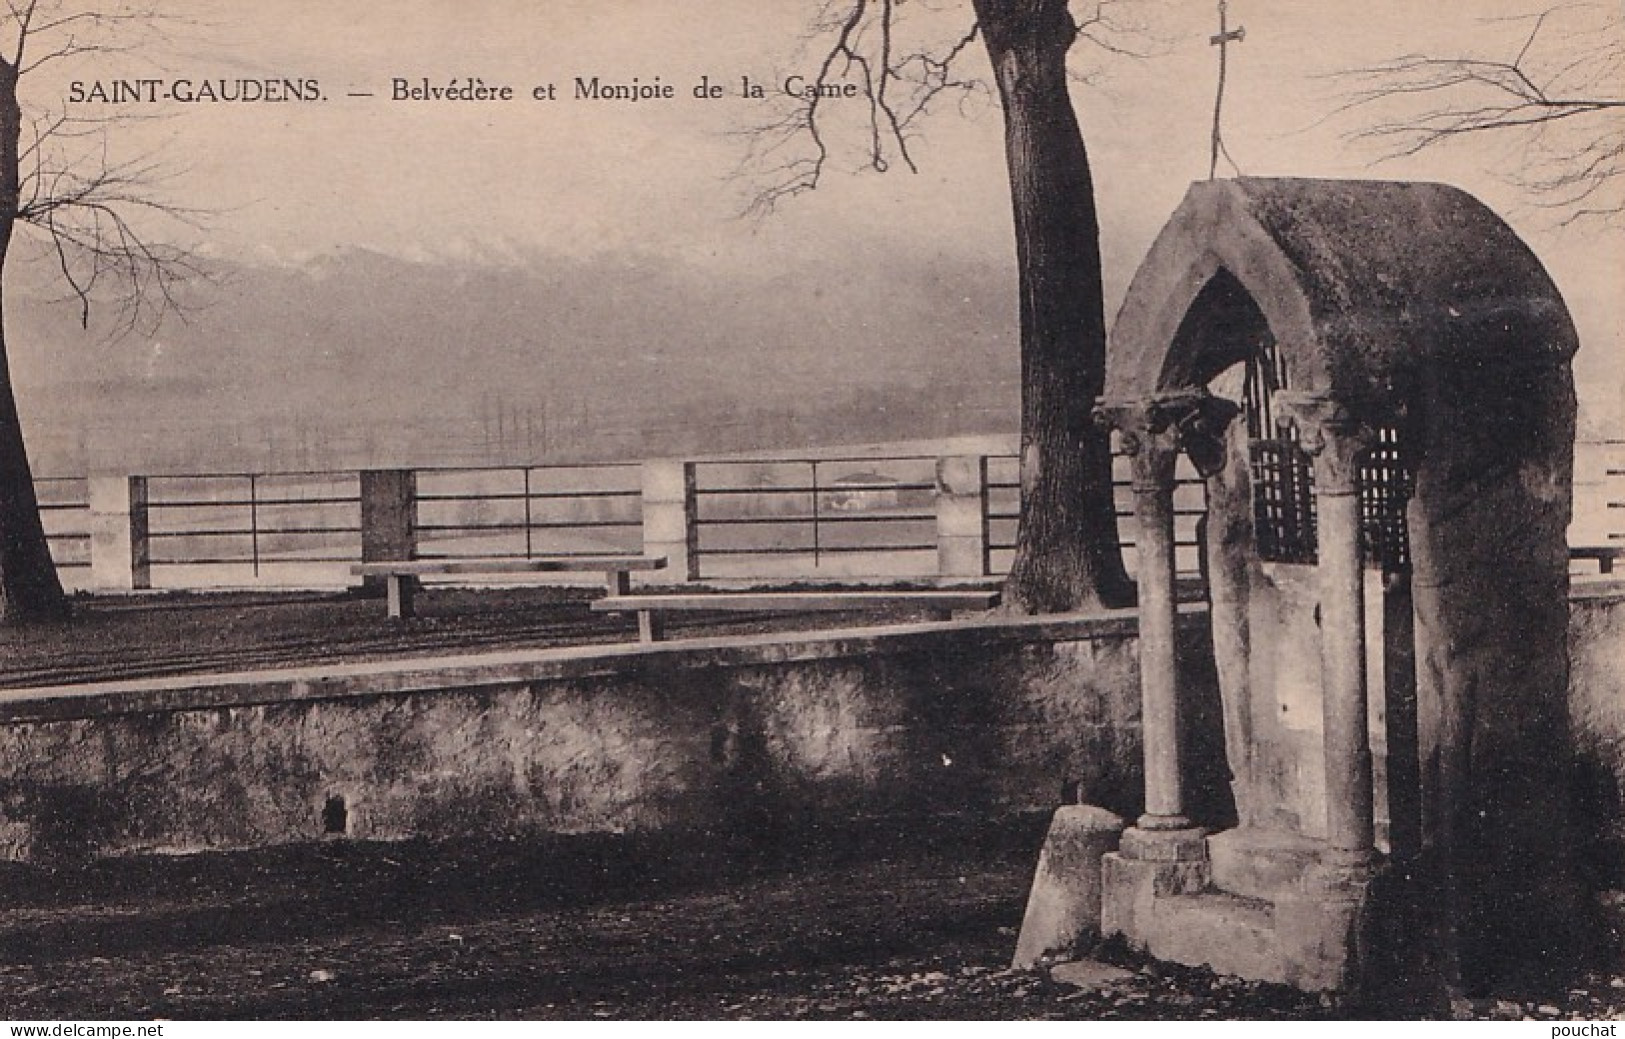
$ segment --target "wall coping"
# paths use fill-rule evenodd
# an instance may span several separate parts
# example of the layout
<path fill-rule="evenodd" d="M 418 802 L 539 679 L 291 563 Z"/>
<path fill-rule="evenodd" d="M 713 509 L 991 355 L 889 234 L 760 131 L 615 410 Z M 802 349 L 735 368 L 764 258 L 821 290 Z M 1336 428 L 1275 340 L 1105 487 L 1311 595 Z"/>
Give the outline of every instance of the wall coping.
<path fill-rule="evenodd" d="M 1571 601 L 1589 600 L 1625 600 L 1625 578 L 1604 577 L 1600 579 L 1593 578 L 1585 581 L 1571 581 L 1569 597 Z"/>
<path fill-rule="evenodd" d="M 1073 642 L 1134 635 L 1137 631 L 1136 610 L 1122 609 L 1036 617 L 1002 616 L 884 626 L 708 638 L 656 643 L 625 643 L 477 653 L 209 674 L 192 674 L 106 682 L 0 690 L 0 724 L 70 720 L 133 714 L 191 711 L 378 696 L 511 688 L 537 681 L 583 679 L 656 670 L 757 666 L 947 649 L 960 653 L 1000 645 L 1045 642 Z M 1192 622 L 1207 612 L 1204 604 L 1180 607 Z"/>
<path fill-rule="evenodd" d="M 69 720 L 121 715 L 219 709 L 282 703 L 517 687 L 533 681 L 584 679 L 650 670 L 759 666 L 950 648 L 959 653 L 1008 644 L 1084 641 L 1137 634 L 1137 612 L 1131 608 L 1033 617 L 999 616 L 909 624 L 695 639 L 656 643 L 623 643 L 448 655 L 207 674 L 192 674 L 92 683 L 0 690 L 0 724 Z M 1570 601 L 1625 600 L 1625 580 L 1577 582 L 1570 590 Z M 1187 624 L 1207 613 L 1205 604 L 1183 604 L 1179 611 Z"/>

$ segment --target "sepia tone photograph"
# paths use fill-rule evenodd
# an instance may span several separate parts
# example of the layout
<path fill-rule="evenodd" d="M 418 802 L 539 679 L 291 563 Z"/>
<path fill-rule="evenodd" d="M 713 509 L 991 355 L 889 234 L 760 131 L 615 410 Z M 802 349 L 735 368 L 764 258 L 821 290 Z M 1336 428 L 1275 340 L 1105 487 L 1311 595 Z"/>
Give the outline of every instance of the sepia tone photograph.
<path fill-rule="evenodd" d="M 1560 1025 L 1625 1018 L 1625 475 L 1625 16 L 1617 0 L 1381 0 L 1344 6 L 1261 0 L 418 0 L 6 0 L 0 11 L 0 1020 L 20 1023 L 198 1021 L 1535 1020 Z"/>

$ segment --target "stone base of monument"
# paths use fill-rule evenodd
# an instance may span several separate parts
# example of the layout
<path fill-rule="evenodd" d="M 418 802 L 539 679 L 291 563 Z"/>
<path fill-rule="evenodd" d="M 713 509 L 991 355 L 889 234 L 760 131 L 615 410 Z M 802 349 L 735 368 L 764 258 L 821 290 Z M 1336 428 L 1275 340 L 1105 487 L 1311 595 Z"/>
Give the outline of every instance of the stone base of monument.
<path fill-rule="evenodd" d="M 1326 866 L 1323 843 L 1297 835 L 1264 830 L 1232 830 L 1203 839 L 1196 831 L 1153 832 L 1126 830 L 1119 851 L 1105 856 L 1102 866 L 1102 931 L 1158 959 L 1194 966 L 1207 966 L 1219 973 L 1293 986 L 1306 991 L 1353 993 L 1360 975 L 1360 913 L 1369 895 L 1372 868 Z"/>
<path fill-rule="evenodd" d="M 1101 862 L 1104 855 L 1117 849 L 1125 824 L 1121 818 L 1106 809 L 1085 805 L 1066 805 L 1056 811 L 1038 861 L 1012 965 L 1016 969 L 1030 969 L 1046 957 L 1063 956 L 1085 949 L 1100 937 L 1101 893 Z"/>

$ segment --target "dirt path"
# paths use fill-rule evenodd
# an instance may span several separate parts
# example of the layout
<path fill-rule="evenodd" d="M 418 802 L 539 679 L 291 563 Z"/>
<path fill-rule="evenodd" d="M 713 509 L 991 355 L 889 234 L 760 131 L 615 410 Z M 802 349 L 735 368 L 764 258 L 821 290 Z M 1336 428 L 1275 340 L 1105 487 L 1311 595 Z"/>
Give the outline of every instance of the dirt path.
<path fill-rule="evenodd" d="M 683 841 L 637 847 L 613 840 L 500 844 L 471 848 L 335 843 L 239 854 L 127 860 L 64 870 L 0 866 L 0 1018 L 468 1019 L 782 1019 L 1309 1018 L 1348 1016 L 1316 998 L 1193 969 L 1134 967 L 1103 990 L 1074 989 L 1039 971 L 1007 971 L 1035 850 L 1037 829 L 1027 822 L 996 829 L 955 825 L 922 834 L 887 831 L 832 834 L 771 848 Z M 1625 1017 L 1625 979 L 1596 975 L 1558 1004 L 1479 1003 L 1476 1017 Z"/>
<path fill-rule="evenodd" d="M 1035 833 L 1025 825 L 981 836 L 959 829 L 896 841 L 893 834 L 839 835 L 778 849 L 717 847 L 696 855 L 670 844 L 627 853 L 614 841 L 548 846 L 515 843 L 456 850 L 418 845 L 325 844 L 257 853 L 135 860 L 53 871 L 15 866 L 0 868 L 0 1018 L 847 1018 L 854 1017 L 999 1018 L 1242 1014 L 1299 1016 L 1321 1012 L 1315 1001 L 1238 984 L 1227 989 L 1230 1007 L 1212 997 L 1172 993 L 1173 980 L 1141 975 L 1114 995 L 1082 994 L 1035 973 L 1005 971 L 1030 874 Z"/>

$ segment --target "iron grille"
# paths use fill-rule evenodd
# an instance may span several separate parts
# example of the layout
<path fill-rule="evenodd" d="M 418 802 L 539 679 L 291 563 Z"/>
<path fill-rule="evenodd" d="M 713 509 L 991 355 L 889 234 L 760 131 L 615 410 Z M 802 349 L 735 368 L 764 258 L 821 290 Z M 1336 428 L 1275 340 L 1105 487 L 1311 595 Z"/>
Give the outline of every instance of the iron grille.
<path fill-rule="evenodd" d="M 1272 339 L 1266 339 L 1260 351 L 1246 361 L 1243 406 L 1249 436 L 1256 543 L 1261 560 L 1311 564 L 1317 561 L 1317 522 L 1312 461 L 1299 444 L 1296 430 L 1289 423 L 1277 422 L 1270 409 L 1273 392 L 1288 387 L 1287 370 Z M 1414 488 L 1412 468 L 1396 426 L 1379 427 L 1376 443 L 1356 459 L 1362 557 L 1366 565 L 1399 572 L 1410 566 L 1405 508 Z"/>
<path fill-rule="evenodd" d="M 1312 460 L 1295 441 L 1286 438 L 1253 442 L 1251 448 L 1256 542 L 1260 558 L 1269 561 L 1312 564 L 1317 561 L 1317 530 Z M 1363 452 L 1357 463 L 1362 558 L 1366 566 L 1397 573 L 1410 567 L 1406 506 L 1414 487 L 1411 467 L 1400 442 L 1398 430 L 1392 427 L 1379 428 L 1377 443 Z"/>
<path fill-rule="evenodd" d="M 1362 557 L 1368 567 L 1379 567 L 1387 572 L 1403 572 L 1410 567 L 1406 507 L 1414 488 L 1412 468 L 1403 448 L 1397 428 L 1386 426 L 1377 429 L 1377 442 L 1364 452 L 1358 463 Z"/>
<path fill-rule="evenodd" d="M 1253 441 L 1250 446 L 1256 544 L 1261 560 L 1294 563 L 1314 563 L 1316 559 L 1316 518 L 1313 472 L 1310 458 L 1294 439 L 1283 438 Z"/>

